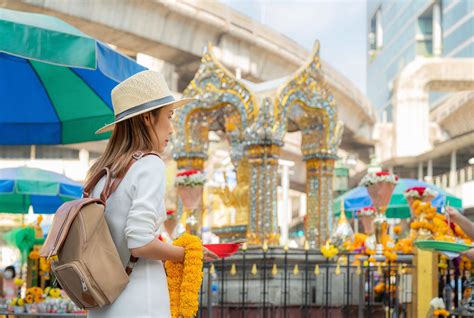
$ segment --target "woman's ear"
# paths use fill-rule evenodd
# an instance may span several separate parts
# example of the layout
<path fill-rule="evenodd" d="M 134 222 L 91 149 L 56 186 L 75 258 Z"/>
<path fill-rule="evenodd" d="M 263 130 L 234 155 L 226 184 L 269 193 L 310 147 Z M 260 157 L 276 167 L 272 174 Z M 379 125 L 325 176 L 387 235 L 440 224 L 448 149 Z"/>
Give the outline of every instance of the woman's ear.
<path fill-rule="evenodd" d="M 150 113 L 148 113 L 150 112 L 146 113 L 142 116 L 144 116 L 144 120 L 146 124 L 151 126 L 152 124 L 152 119 Z"/>

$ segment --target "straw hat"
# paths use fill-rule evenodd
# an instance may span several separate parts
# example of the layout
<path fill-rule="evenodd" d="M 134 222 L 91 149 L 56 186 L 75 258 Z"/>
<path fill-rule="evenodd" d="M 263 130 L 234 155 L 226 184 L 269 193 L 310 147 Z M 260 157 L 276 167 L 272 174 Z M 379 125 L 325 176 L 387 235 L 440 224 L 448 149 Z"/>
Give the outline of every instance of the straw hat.
<path fill-rule="evenodd" d="M 120 83 L 112 90 L 111 94 L 115 117 L 115 121 L 107 125 L 96 131 L 96 134 L 112 131 L 116 123 L 120 122 L 143 113 L 151 111 L 169 105 L 174 105 L 173 109 L 180 107 L 194 100 L 193 98 L 185 98 L 177 100 L 171 93 L 163 77 L 160 73 L 153 71 L 147 70 L 138 73 Z"/>

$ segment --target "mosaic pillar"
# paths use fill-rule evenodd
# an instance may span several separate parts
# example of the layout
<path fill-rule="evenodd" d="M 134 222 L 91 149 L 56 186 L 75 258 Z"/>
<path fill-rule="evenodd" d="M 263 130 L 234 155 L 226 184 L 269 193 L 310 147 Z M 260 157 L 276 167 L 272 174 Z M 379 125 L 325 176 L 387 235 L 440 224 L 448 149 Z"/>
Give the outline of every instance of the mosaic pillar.
<path fill-rule="evenodd" d="M 253 145 L 248 148 L 248 160 L 250 167 L 250 186 L 249 215 L 247 236 L 249 244 L 253 244 L 260 245 L 266 240 L 268 244 L 275 245 L 279 244 L 279 234 L 277 214 L 277 181 L 278 161 L 280 150 L 280 146 L 272 144 L 268 145 Z"/>
<path fill-rule="evenodd" d="M 307 183 L 306 187 L 307 197 L 307 215 L 305 225 L 306 238 L 312 248 L 317 248 L 325 242 L 330 236 L 333 221 L 332 200 L 333 189 L 332 188 L 333 175 L 335 159 L 324 159 L 314 158 L 306 161 L 307 175 Z"/>

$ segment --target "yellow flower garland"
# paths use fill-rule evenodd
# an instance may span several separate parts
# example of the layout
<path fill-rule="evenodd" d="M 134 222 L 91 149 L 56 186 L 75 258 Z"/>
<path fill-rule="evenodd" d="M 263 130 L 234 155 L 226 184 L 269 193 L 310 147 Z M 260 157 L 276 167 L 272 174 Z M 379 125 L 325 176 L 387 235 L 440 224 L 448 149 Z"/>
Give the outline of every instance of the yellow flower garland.
<path fill-rule="evenodd" d="M 339 251 L 334 245 L 333 246 L 329 240 L 325 243 L 325 245 L 320 246 L 321 252 L 325 258 L 329 259 L 332 258 L 338 254 Z"/>
<path fill-rule="evenodd" d="M 199 291 L 201 286 L 203 275 L 202 271 L 203 259 L 202 243 L 198 237 L 185 233 L 173 242 L 174 245 L 184 247 L 185 250 L 184 263 L 167 261 L 165 265 L 167 273 L 168 287 L 169 289 L 171 313 L 173 318 L 183 317 L 186 318 L 191 318 L 195 316 L 197 312 L 199 303 L 198 304 Z"/>

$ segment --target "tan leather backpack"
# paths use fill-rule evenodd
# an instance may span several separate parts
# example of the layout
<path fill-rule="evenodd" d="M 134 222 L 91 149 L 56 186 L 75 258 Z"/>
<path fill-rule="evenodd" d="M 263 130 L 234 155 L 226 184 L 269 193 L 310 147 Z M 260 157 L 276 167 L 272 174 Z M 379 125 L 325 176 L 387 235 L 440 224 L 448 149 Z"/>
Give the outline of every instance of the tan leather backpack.
<path fill-rule="evenodd" d="M 129 282 L 129 276 L 139 258 L 131 256 L 128 265 L 124 268 L 115 245 L 113 241 L 104 215 L 106 200 L 115 190 L 124 176 L 112 180 L 109 168 L 103 168 L 92 180 L 84 191 L 83 198 L 64 203 L 57 211 L 54 217 L 52 226 L 40 253 L 41 257 L 47 257 L 51 262 L 52 270 L 61 286 L 74 303 L 79 307 L 85 309 L 96 309 L 113 303 Z M 90 192 L 105 174 L 106 181 L 100 198 L 89 198 Z M 146 153 L 136 152 L 126 170 L 128 170 L 134 162 L 147 155 L 155 155 L 159 157 L 157 153 L 152 152 Z"/>

